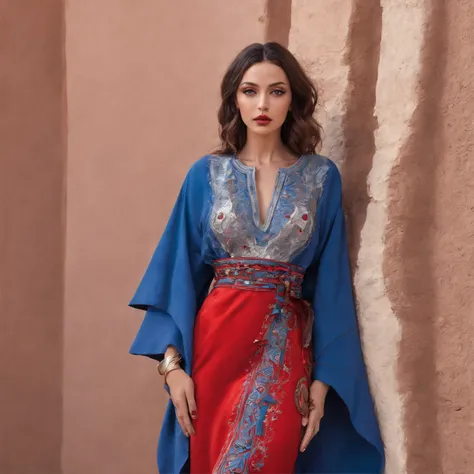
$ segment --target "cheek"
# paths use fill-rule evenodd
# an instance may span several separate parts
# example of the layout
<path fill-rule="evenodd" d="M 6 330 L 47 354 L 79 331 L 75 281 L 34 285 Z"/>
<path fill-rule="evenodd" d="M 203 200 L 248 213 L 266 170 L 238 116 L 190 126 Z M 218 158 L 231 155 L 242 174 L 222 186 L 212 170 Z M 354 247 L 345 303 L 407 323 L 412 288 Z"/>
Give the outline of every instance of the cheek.
<path fill-rule="evenodd" d="M 245 123 L 249 118 L 253 118 L 253 107 L 250 100 L 246 97 L 242 98 L 237 99 L 237 105 L 239 109 L 242 118 Z"/>
<path fill-rule="evenodd" d="M 287 116 L 290 105 L 290 101 L 280 98 L 274 101 L 273 108 L 274 114 L 273 114 L 277 120 L 283 123 Z"/>

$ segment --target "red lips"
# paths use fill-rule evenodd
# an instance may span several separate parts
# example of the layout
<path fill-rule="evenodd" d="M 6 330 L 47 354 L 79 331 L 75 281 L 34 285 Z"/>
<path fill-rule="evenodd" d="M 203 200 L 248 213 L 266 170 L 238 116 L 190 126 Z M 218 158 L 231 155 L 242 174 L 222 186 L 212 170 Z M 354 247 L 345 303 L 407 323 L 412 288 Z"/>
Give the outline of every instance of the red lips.
<path fill-rule="evenodd" d="M 254 119 L 254 120 L 259 121 L 268 121 L 268 122 L 272 120 L 271 118 L 265 115 L 259 115 L 259 116 Z"/>

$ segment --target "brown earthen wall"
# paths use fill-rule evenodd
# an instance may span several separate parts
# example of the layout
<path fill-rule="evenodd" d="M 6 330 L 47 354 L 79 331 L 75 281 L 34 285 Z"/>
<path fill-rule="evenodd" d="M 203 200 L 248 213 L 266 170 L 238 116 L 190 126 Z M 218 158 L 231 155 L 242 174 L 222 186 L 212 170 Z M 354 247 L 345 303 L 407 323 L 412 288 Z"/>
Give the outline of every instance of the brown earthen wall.
<path fill-rule="evenodd" d="M 469 58 L 474 54 L 473 30 L 474 18 L 468 2 L 402 1 L 351 2 L 351 15 L 347 15 L 344 2 L 333 0 L 320 9 L 303 0 L 293 0 L 290 46 L 319 76 L 323 99 L 320 115 L 327 123 L 325 152 L 341 164 L 355 284 L 365 356 L 387 452 L 387 474 L 430 473 L 471 474 L 473 467 L 474 411 L 471 399 L 474 351 L 472 347 L 474 306 L 473 273 L 474 244 L 472 139 L 473 117 L 470 105 L 474 91 Z M 331 25 L 326 36 L 317 34 L 322 24 Z M 335 31 L 347 40 L 344 47 L 337 43 Z"/>

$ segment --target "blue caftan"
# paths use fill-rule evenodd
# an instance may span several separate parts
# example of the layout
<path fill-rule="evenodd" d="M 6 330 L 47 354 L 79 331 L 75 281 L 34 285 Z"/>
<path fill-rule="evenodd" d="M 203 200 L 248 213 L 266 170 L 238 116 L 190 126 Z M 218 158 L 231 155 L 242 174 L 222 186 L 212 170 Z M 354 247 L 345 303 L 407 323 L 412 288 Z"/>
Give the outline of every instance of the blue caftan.
<path fill-rule="evenodd" d="M 350 473 L 381 474 L 384 467 L 384 452 L 364 364 L 353 298 L 341 195 L 341 179 L 336 166 L 328 159 L 319 155 L 304 155 L 291 167 L 279 169 L 272 198 L 265 223 L 260 223 L 254 168 L 245 165 L 235 157 L 207 155 L 194 163 L 186 177 L 166 228 L 130 306 L 145 310 L 145 317 L 129 352 L 160 360 L 168 345 L 175 345 L 183 356 L 185 370 L 192 376 L 195 321 L 213 280 L 216 262 L 226 259 L 256 259 L 260 261 L 282 262 L 303 268 L 302 298 L 308 301 L 314 313 L 312 340 L 313 365 L 311 377 L 330 385 L 320 430 L 305 452 L 299 454 L 295 467 L 297 473 Z M 167 406 L 158 448 L 158 466 L 161 474 L 188 472 L 189 441 L 182 432 L 170 401 Z"/>

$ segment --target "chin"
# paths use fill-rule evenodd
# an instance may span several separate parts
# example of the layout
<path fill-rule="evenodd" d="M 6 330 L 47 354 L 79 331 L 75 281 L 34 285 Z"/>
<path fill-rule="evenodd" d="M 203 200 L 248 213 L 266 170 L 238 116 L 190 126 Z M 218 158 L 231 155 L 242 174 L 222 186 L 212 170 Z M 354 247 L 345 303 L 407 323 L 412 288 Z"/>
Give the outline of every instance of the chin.
<path fill-rule="evenodd" d="M 280 127 L 272 126 L 256 126 L 252 124 L 253 125 L 247 128 L 253 133 L 257 135 L 262 135 L 260 136 L 269 135 L 278 132 L 280 129 Z"/>

